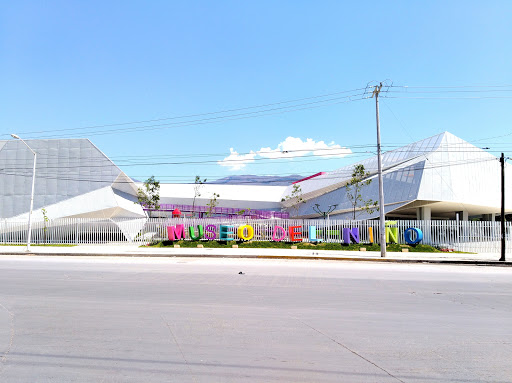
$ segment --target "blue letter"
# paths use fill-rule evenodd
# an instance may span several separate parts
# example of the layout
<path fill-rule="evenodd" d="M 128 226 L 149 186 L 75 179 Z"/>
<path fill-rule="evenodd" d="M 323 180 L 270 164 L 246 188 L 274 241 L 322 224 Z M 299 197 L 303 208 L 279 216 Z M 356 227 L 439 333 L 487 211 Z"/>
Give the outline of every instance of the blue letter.
<path fill-rule="evenodd" d="M 406 242 L 406 243 L 411 245 L 419 243 L 423 238 L 423 234 L 421 230 L 422 229 L 414 228 L 409 228 L 405 230 L 404 234 L 404 238 Z M 414 232 L 416 235 L 416 239 L 413 241 L 411 237 L 411 232 Z"/>
<path fill-rule="evenodd" d="M 309 241 L 312 242 L 320 242 L 323 240 L 321 239 L 317 239 L 316 236 L 316 226 L 309 226 Z"/>
<path fill-rule="evenodd" d="M 222 241 L 229 241 L 235 239 L 233 238 L 228 236 L 231 234 L 232 234 L 233 225 L 220 225 L 219 234 L 219 240 Z"/>

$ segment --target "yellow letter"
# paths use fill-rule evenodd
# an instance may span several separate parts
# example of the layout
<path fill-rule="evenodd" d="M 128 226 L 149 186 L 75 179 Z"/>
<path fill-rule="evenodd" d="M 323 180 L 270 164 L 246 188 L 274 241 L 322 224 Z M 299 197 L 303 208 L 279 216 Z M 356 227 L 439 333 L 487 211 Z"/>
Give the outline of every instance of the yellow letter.
<path fill-rule="evenodd" d="M 246 225 L 238 227 L 237 233 L 239 238 L 247 241 L 253 238 L 254 234 L 254 230 L 252 226 L 249 225 Z M 247 229 L 247 236 L 244 235 L 244 229 Z"/>

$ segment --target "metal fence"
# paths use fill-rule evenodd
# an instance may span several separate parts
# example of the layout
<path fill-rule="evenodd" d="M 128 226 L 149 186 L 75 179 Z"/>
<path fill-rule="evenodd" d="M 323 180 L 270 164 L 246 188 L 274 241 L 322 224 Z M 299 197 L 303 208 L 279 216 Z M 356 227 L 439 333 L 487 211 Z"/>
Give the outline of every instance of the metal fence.
<path fill-rule="evenodd" d="M 232 208 L 228 207 L 214 207 L 195 205 L 173 204 L 160 204 L 158 209 L 152 209 L 144 208 L 145 211 L 152 212 L 171 212 L 177 208 L 182 214 L 189 213 L 197 213 L 197 215 L 202 217 L 208 213 L 211 215 L 220 215 L 213 218 L 223 219 L 227 216 L 231 216 L 243 218 L 260 219 L 289 219 L 289 213 L 287 212 L 265 210 Z"/>
<path fill-rule="evenodd" d="M 358 228 L 361 243 L 370 243 L 372 234 L 376 243 L 379 237 L 379 221 L 338 220 L 250 219 L 214 219 L 208 218 L 186 219 L 181 218 L 101 219 L 67 218 L 47 221 L 34 222 L 32 226 L 32 244 L 91 244 L 114 243 L 136 243 L 145 244 L 155 241 L 167 239 L 167 226 L 184 225 L 186 241 L 190 239 L 188 227 L 192 226 L 197 235 L 199 225 L 205 227 L 210 225 L 211 236 L 215 235 L 218 240 L 220 225 L 233 225 L 232 233 L 236 238 L 236 228 L 243 225 L 250 225 L 254 230 L 254 241 L 271 241 L 276 226 L 283 227 L 285 235 L 284 242 L 289 240 L 289 228 L 293 226 L 300 227 L 294 229 L 302 234 L 302 241 L 308 241 L 309 227 L 315 225 L 317 238 L 325 242 L 343 243 L 343 228 Z M 388 227 L 396 227 L 398 232 L 397 243 L 405 244 L 404 233 L 407 228 L 419 228 L 423 233 L 423 239 L 421 243 L 454 250 L 473 252 L 500 252 L 501 227 L 499 222 L 401 220 L 387 222 Z M 0 244 L 24 244 L 27 239 L 27 222 L 4 219 L 0 224 Z M 512 248 L 510 236 L 512 223 L 506 223 L 507 250 Z"/>

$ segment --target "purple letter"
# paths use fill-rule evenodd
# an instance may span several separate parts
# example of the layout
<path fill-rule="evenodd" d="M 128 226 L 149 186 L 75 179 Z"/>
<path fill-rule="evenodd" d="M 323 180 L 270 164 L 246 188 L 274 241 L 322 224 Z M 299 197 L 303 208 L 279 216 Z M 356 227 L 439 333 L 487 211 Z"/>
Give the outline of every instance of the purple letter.
<path fill-rule="evenodd" d="M 216 226 L 214 225 L 207 225 L 206 228 L 205 227 L 207 233 L 211 233 L 211 235 L 209 235 L 205 234 L 205 238 L 210 239 L 216 239 Z"/>
<path fill-rule="evenodd" d="M 360 241 L 359 236 L 359 232 L 358 228 L 354 228 L 350 229 L 348 228 L 344 228 L 343 231 L 343 239 L 344 243 L 349 244 L 351 243 L 351 239 L 354 243 L 359 243 Z"/>

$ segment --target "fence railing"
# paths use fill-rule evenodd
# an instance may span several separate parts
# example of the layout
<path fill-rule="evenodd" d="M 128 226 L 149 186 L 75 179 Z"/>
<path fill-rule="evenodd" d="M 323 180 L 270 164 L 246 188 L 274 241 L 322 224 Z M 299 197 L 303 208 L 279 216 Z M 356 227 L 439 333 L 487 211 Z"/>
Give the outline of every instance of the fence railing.
<path fill-rule="evenodd" d="M 66 218 L 47 221 L 33 222 L 31 240 L 35 244 L 93 244 L 116 243 L 135 243 L 146 244 L 154 241 L 167 239 L 167 226 L 185 225 L 185 240 L 190 240 L 188 227 L 194 227 L 194 233 L 198 232 L 197 226 L 202 225 L 204 229 L 209 225 L 209 236 L 219 238 L 220 225 L 233 225 L 232 236 L 236 236 L 236 228 L 243 225 L 249 225 L 254 229 L 254 241 L 272 241 L 276 230 L 281 234 L 285 234 L 283 241 L 290 241 L 289 228 L 296 226 L 293 230 L 302 234 L 302 241 L 308 241 L 310 226 L 316 226 L 316 238 L 325 242 L 343 243 L 343 228 L 358 229 L 361 243 L 370 243 L 372 232 L 375 243 L 379 237 L 379 221 L 337 220 L 249 219 L 225 219 L 199 218 L 194 219 L 178 218 L 102 219 Z M 397 243 L 405 244 L 404 233 L 407 228 L 419 228 L 423 234 L 423 239 L 421 243 L 454 250 L 473 252 L 500 252 L 501 227 L 499 222 L 401 220 L 388 222 L 388 226 L 398 228 Z M 24 244 L 27 239 L 27 221 L 0 220 L 0 244 Z M 512 251 L 511 237 L 512 223 L 506 223 L 507 251 Z M 276 225 L 284 229 L 276 229 Z"/>
<path fill-rule="evenodd" d="M 145 211 L 152 212 L 171 212 L 176 209 L 180 210 L 182 214 L 189 213 L 197 213 L 201 215 L 208 213 L 213 214 L 217 214 L 223 216 L 240 216 L 241 218 L 264 219 L 270 219 L 274 218 L 285 219 L 289 219 L 289 213 L 287 212 L 252 209 L 242 209 L 226 207 L 214 207 L 195 205 L 171 204 L 160 204 L 159 209 L 152 209 L 144 208 Z M 223 217 L 214 217 L 217 218 L 225 218 Z"/>

